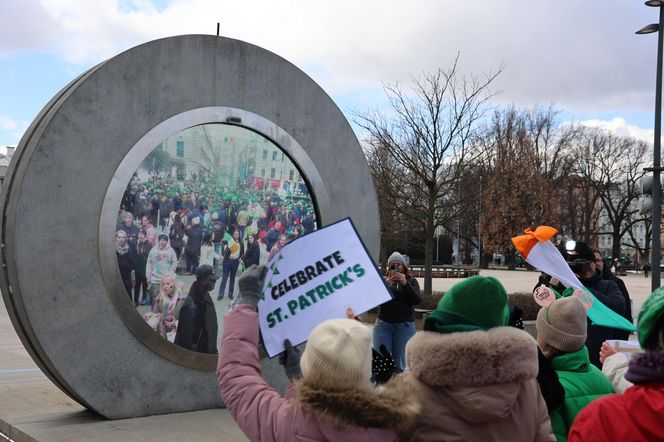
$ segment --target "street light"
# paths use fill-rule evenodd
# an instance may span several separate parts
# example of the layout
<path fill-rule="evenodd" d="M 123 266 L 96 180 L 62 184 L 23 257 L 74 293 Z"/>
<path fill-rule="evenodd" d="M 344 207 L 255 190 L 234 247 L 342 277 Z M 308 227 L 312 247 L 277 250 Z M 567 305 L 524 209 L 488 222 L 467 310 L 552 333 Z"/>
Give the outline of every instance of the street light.
<path fill-rule="evenodd" d="M 661 179 L 660 174 L 662 170 L 660 166 L 661 146 L 662 70 L 662 51 L 664 40 L 664 34 L 661 30 L 664 23 L 664 0 L 649 0 L 645 2 L 646 6 L 659 8 L 659 20 L 658 24 L 650 24 L 635 32 L 640 35 L 658 32 L 656 91 L 653 165 L 652 169 L 653 174 L 652 223 L 652 250 L 651 254 L 652 268 L 652 279 L 651 286 L 653 291 L 659 287 L 661 283 L 660 267 L 661 259 L 661 243 L 660 238 L 661 224 Z"/>

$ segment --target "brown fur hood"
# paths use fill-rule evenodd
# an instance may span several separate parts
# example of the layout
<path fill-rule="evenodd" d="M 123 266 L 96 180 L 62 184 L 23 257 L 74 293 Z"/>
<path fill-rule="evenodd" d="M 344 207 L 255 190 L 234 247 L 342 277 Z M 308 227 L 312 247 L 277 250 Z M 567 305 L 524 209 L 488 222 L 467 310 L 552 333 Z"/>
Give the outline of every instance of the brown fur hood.
<path fill-rule="evenodd" d="M 413 375 L 422 382 L 433 387 L 476 387 L 494 384 L 525 381 L 536 377 L 538 370 L 537 343 L 527 332 L 511 327 L 497 327 L 486 331 L 478 331 L 443 334 L 425 331 L 419 332 L 407 343 L 406 355 L 409 368 Z"/>
<path fill-rule="evenodd" d="M 297 388 L 299 401 L 303 406 L 333 425 L 351 426 L 365 428 L 392 428 L 398 431 L 408 428 L 414 421 L 421 408 L 412 390 L 400 379 L 396 377 L 386 384 L 373 389 L 351 389 L 337 385 L 332 382 L 321 377 L 310 376 L 298 383 Z"/>

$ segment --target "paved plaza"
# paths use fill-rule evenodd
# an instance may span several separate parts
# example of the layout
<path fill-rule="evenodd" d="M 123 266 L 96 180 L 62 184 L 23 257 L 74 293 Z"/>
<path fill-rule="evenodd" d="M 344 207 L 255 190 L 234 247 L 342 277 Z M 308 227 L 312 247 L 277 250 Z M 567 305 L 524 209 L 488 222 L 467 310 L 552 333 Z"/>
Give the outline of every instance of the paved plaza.
<path fill-rule="evenodd" d="M 29 440 L 52 441 L 134 441 L 179 441 L 183 440 L 212 441 L 241 441 L 246 440 L 227 411 L 222 409 L 111 421 L 102 418 L 86 410 L 63 393 L 48 380 L 36 366 L 22 345 L 11 324 L 4 304 L 0 302 L 0 431 L 17 441 Z M 530 291 L 537 281 L 538 272 L 525 271 L 482 270 L 481 275 L 494 276 L 501 280 L 509 292 L 521 292 Z M 641 275 L 625 275 L 624 280 L 633 300 L 633 309 L 636 315 L 650 292 L 650 280 Z M 433 280 L 434 290 L 445 290 L 460 280 L 454 278 Z M 209 388 L 217 388 L 216 384 Z"/>

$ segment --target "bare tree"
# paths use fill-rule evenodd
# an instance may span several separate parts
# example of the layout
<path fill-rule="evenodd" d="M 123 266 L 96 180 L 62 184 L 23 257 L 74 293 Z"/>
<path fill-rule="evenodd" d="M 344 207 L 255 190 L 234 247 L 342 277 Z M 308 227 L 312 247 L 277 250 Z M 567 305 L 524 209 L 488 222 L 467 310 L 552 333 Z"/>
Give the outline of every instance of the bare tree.
<path fill-rule="evenodd" d="M 397 167 L 394 160 L 386 149 L 378 145 L 371 149 L 366 149 L 365 153 L 372 176 L 376 191 L 379 209 L 381 244 L 379 254 L 379 261 L 385 271 L 386 259 L 391 250 L 395 250 L 399 246 L 404 220 L 399 211 L 395 209 L 397 203 L 395 198 L 398 194 L 393 179 L 397 173 Z"/>
<path fill-rule="evenodd" d="M 559 230 L 562 235 L 569 238 L 595 245 L 597 238 L 597 229 L 600 213 L 600 200 L 594 183 L 583 175 L 571 174 L 561 184 L 558 188 L 558 192 L 560 211 L 560 225 Z M 579 167 L 593 166 L 580 164 Z"/>
<path fill-rule="evenodd" d="M 541 111 L 519 111 L 512 107 L 495 112 L 491 123 L 484 132 L 482 142 L 492 150 L 489 165 L 490 174 L 483 197 L 484 205 L 482 221 L 483 242 L 486 246 L 486 251 L 502 253 L 506 256 L 509 268 L 514 268 L 515 252 L 510 239 L 525 227 L 543 224 L 557 225 L 559 212 L 556 208 L 555 183 L 561 180 L 569 168 L 569 162 L 565 153 L 565 146 L 561 139 L 552 133 L 555 113 L 551 110 Z"/>
<path fill-rule="evenodd" d="M 390 186 L 388 199 L 396 211 L 421 226 L 425 236 L 425 274 L 424 293 L 431 294 L 432 284 L 431 272 L 434 246 L 434 233 L 437 226 L 445 224 L 459 215 L 462 205 L 458 204 L 458 182 L 479 153 L 471 147 L 469 141 L 474 134 L 476 123 L 488 110 L 488 101 L 493 94 L 489 87 L 502 70 L 502 65 L 496 72 L 480 76 L 464 76 L 458 72 L 458 54 L 451 67 L 446 70 L 440 69 L 413 79 L 407 88 L 399 83 L 384 86 L 390 105 L 390 114 L 378 111 L 367 114 L 356 113 L 356 123 L 367 132 L 365 143 L 370 156 L 377 151 L 383 151 L 394 161 L 395 169 L 389 172 Z"/>
<path fill-rule="evenodd" d="M 610 234 L 612 238 L 612 257 L 620 257 L 621 240 L 625 235 L 641 218 L 637 215 L 638 209 L 635 203 L 640 194 L 640 181 L 644 174 L 644 167 L 648 158 L 647 144 L 643 142 L 630 137 L 622 137 L 597 129 L 585 129 L 582 139 L 578 146 L 578 153 L 576 157 L 577 171 L 581 176 L 593 183 L 595 191 L 600 200 L 607 221 L 599 226 L 598 234 Z"/>
<path fill-rule="evenodd" d="M 634 215 L 635 219 L 634 222 L 629 221 L 630 227 L 627 232 L 629 239 L 628 241 L 623 241 L 623 245 L 634 249 L 638 263 L 645 263 L 650 261 L 650 253 L 652 233 L 652 219 L 649 213 L 645 214 L 639 213 Z M 643 235 L 644 241 L 642 245 L 639 239 L 640 235 L 636 231 L 643 229 Z"/>

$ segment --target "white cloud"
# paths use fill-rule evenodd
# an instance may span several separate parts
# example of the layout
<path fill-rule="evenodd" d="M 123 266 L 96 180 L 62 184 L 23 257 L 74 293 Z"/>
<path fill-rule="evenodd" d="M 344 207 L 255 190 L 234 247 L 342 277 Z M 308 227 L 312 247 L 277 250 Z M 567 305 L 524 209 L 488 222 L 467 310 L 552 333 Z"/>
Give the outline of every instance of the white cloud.
<path fill-rule="evenodd" d="M 30 124 L 26 122 L 17 122 L 9 116 L 4 115 L 0 115 L 0 147 L 11 146 L 17 146 L 21 138 Z"/>
<path fill-rule="evenodd" d="M 16 129 L 17 125 L 17 124 L 14 120 L 9 117 L 4 115 L 0 115 L 0 130 L 6 131 L 14 129 Z"/>
<path fill-rule="evenodd" d="M 643 128 L 627 123 L 624 118 L 617 117 L 610 120 L 591 119 L 582 121 L 579 122 L 582 125 L 593 128 L 599 128 L 621 136 L 630 136 L 648 143 L 652 145 L 654 137 L 654 129 Z"/>
<path fill-rule="evenodd" d="M 147 0 L 24 0 L 0 2 L 0 14 L 5 20 L 0 32 L 0 55 L 26 49 L 48 51 L 76 65 L 91 65 L 142 42 L 173 35 L 192 33 L 214 34 L 219 20 L 222 35 L 260 45 L 304 67 L 329 93 L 354 93 L 379 89 L 382 82 L 408 79 L 408 75 L 449 66 L 457 52 L 461 51 L 461 69 L 467 72 L 481 73 L 494 69 L 504 62 L 508 65 L 495 86 L 501 90 L 500 101 L 524 106 L 550 102 L 577 113 L 589 113 L 622 109 L 642 110 L 652 108 L 656 38 L 634 36 L 634 30 L 656 19 L 656 10 L 621 0 L 605 0 L 600 7 L 594 2 L 533 2 L 529 0 L 507 0 L 488 2 L 421 0 L 412 2 L 384 0 L 318 2 L 302 0 L 246 0 L 235 2 L 215 0 L 174 0 L 159 9 Z"/>

